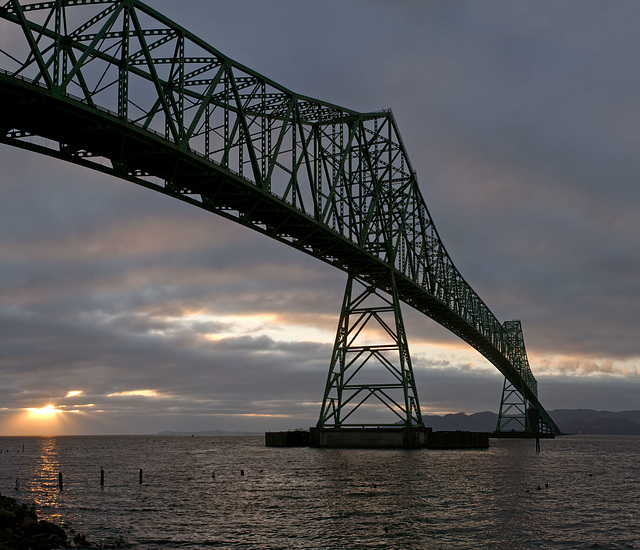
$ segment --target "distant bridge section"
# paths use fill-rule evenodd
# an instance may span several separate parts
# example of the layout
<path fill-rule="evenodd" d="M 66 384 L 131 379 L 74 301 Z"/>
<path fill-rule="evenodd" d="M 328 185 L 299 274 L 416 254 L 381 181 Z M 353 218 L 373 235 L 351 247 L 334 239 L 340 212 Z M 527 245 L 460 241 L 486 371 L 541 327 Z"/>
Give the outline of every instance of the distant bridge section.
<path fill-rule="evenodd" d="M 446 327 L 480 352 L 518 389 L 551 431 L 559 431 L 538 400 L 536 382 L 527 361 L 522 338 L 514 338 L 459 273 L 441 241 L 425 203 L 391 112 L 360 113 L 295 93 L 227 57 L 179 25 L 137 0 L 61 0 L 32 2 L 9 0 L 0 9 L 0 141 L 66 160 L 126 179 L 226 217 L 322 260 L 378 288 L 390 291 L 393 278 L 401 300 Z"/>

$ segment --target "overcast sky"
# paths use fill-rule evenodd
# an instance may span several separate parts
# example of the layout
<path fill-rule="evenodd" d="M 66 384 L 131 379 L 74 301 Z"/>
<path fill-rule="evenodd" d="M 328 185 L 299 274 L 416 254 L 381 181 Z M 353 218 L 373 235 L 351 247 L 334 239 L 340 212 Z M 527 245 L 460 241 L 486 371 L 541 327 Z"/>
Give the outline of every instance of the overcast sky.
<path fill-rule="evenodd" d="M 418 1 L 148 0 L 151 5 L 232 58 L 299 93 L 364 112 L 391 107 L 436 226 L 457 268 L 501 321 L 519 319 L 544 408 L 640 409 L 640 65 L 640 3 L 633 1 Z M 313 425 L 317 421 L 346 275 L 252 231 L 165 196 L 89 170 L 0 145 L 0 433 L 153 433 L 163 430 L 272 430 Z M 503 378 L 485 359 L 432 321 L 404 309 L 423 413 L 498 411 Z M 48 418 L 36 418 L 26 410 L 50 405 L 63 412 Z"/>

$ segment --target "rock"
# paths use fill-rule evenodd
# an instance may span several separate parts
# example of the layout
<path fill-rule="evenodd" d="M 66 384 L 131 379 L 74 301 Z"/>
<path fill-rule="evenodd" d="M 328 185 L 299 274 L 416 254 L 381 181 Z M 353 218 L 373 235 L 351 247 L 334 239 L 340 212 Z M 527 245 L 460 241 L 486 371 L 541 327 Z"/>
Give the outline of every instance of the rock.
<path fill-rule="evenodd" d="M 9 510 L 0 507 L 0 528 L 8 527 L 16 523 L 16 517 L 15 513 Z"/>
<path fill-rule="evenodd" d="M 81 534 L 76 534 L 74 537 L 73 541 L 76 548 L 91 548 L 91 543 L 87 540 L 85 535 Z"/>
<path fill-rule="evenodd" d="M 25 516 L 20 523 L 20 529 L 28 533 L 36 530 L 38 523 L 37 519 L 29 516 Z"/>
<path fill-rule="evenodd" d="M 14 498 L 0 496 L 0 550 L 50 550 L 71 547 L 67 542 L 67 534 L 62 528 L 51 522 L 42 520 L 38 522 L 36 511 L 23 504 L 19 504 Z"/>
<path fill-rule="evenodd" d="M 38 524 L 38 532 L 49 535 L 51 537 L 53 537 L 62 541 L 65 541 L 67 537 L 66 532 L 62 528 L 55 524 L 51 522 L 43 520 L 39 520 L 37 526 Z"/>

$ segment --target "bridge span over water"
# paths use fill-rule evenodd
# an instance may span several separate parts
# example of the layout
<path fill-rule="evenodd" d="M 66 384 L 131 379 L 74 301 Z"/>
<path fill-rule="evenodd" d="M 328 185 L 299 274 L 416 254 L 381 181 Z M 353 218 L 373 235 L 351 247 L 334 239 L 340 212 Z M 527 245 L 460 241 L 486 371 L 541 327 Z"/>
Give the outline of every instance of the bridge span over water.
<path fill-rule="evenodd" d="M 5 38 L 0 51 L 0 142 L 62 159 L 136 183 L 238 222 L 347 272 L 348 280 L 318 426 L 328 428 L 369 425 L 356 419 L 373 403 L 390 409 L 393 424 L 422 425 L 422 419 L 400 307 L 402 301 L 445 327 L 484 355 L 505 377 L 497 431 L 517 430 L 553 433 L 560 432 L 538 399 L 536 380 L 529 367 L 520 321 L 500 322 L 458 271 L 442 243 L 423 198 L 391 111 L 362 113 L 297 94 L 229 58 L 176 23 L 137 0 L 5 0 L 0 7 L 0 32 Z M 361 340 L 364 328 L 373 324 L 389 339 L 381 344 Z"/>

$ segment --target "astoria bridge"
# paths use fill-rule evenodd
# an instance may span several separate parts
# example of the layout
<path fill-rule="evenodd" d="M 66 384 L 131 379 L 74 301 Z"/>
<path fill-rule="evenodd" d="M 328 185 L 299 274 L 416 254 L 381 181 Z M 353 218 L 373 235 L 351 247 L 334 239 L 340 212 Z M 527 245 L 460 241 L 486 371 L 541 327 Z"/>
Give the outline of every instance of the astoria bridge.
<path fill-rule="evenodd" d="M 497 430 L 554 434 L 560 432 L 538 399 L 537 384 L 529 366 L 520 321 L 500 322 L 460 274 L 443 245 L 422 195 L 391 111 L 362 113 L 297 94 L 232 60 L 176 23 L 137 0 L 8 0 L 0 9 L 0 142 L 58 158 L 138 184 L 240 223 L 346 272 L 347 283 L 318 424 L 318 428 L 371 427 L 362 417 L 371 405 L 389 410 L 389 426 L 424 426 L 400 306 L 402 302 L 434 320 L 476 349 L 505 376 Z M 381 335 L 379 343 L 362 336 L 367 333 Z"/>

